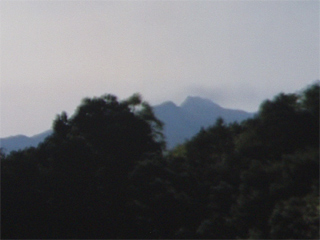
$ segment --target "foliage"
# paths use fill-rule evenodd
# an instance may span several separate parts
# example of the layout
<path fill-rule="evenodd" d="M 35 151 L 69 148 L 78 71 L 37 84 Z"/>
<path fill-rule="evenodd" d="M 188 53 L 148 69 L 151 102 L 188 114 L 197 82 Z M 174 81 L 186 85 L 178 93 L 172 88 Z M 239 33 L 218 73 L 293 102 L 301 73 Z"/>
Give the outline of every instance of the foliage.
<path fill-rule="evenodd" d="M 319 238 L 319 84 L 314 84 L 298 94 L 280 94 L 273 99 L 263 102 L 256 116 L 241 123 L 227 124 L 220 118 L 210 127 L 202 130 L 190 140 L 169 152 L 165 151 L 162 124 L 154 115 L 151 107 L 137 94 L 121 102 L 114 95 L 107 95 L 97 98 L 85 98 L 71 117 L 64 113 L 57 116 L 53 124 L 54 133 L 36 148 L 31 148 L 5 155 L 0 150 L 2 185 L 2 216 L 1 229 L 3 238 L 29 239 L 62 238 L 81 239 L 132 238 L 157 238 L 248 239 Z"/>

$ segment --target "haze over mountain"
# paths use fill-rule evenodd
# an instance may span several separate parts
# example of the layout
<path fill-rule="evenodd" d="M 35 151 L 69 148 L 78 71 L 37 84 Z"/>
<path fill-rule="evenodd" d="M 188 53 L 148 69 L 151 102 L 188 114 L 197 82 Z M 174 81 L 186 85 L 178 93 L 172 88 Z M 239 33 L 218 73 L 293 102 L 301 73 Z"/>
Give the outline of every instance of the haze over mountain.
<path fill-rule="evenodd" d="M 159 105 L 153 107 L 156 117 L 164 122 L 164 134 L 166 138 L 167 146 L 170 149 L 195 135 L 202 127 L 207 127 L 214 124 L 217 118 L 221 117 L 228 123 L 236 121 L 240 122 L 241 121 L 251 117 L 255 114 L 240 110 L 228 109 L 222 107 L 208 99 L 189 96 L 185 100 L 179 107 L 174 103 L 170 101 L 165 102 Z M 1 147 L 8 153 L 14 150 L 23 149 L 27 147 L 35 147 L 48 136 L 52 133 L 52 130 L 48 130 L 44 132 L 30 137 L 19 135 L 5 138 L 1 138 Z"/>

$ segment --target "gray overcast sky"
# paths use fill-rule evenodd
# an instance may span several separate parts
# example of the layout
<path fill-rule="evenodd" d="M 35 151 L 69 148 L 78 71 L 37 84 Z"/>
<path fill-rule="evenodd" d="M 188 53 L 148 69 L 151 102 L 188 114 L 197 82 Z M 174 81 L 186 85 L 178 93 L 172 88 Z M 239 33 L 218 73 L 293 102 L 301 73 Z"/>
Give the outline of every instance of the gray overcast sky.
<path fill-rule="evenodd" d="M 319 1 L 111 1 L 9 1 L 1 0 L 1 137 L 18 134 L 33 135 L 49 129 L 55 116 L 63 111 L 71 115 L 84 97 L 100 96 L 105 93 L 112 93 L 122 99 L 140 91 L 146 101 L 154 105 L 170 99 L 179 105 L 188 95 L 196 95 L 208 98 L 225 107 L 256 111 L 263 99 L 270 98 L 280 92 L 294 92 L 319 79 Z"/>

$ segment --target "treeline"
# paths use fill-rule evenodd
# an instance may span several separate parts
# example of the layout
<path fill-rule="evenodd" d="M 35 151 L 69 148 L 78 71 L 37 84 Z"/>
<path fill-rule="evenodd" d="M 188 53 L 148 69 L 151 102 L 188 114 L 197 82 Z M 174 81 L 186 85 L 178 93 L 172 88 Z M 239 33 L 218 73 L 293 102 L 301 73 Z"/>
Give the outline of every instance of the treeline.
<path fill-rule="evenodd" d="M 280 94 L 273 99 L 263 102 L 255 117 L 240 123 L 226 124 L 221 118 L 211 127 L 202 130 L 190 140 L 170 151 L 165 151 L 165 143 L 162 133 L 162 124 L 154 115 L 151 107 L 137 94 L 122 102 L 112 95 L 84 100 L 71 117 L 64 113 L 57 116 L 53 124 L 53 134 L 37 147 L 11 153 L 7 156 L 1 153 L 1 238 L 27 239 L 61 239 L 154 238 L 260 239 L 319 239 L 319 84 L 314 84 L 298 94 Z"/>

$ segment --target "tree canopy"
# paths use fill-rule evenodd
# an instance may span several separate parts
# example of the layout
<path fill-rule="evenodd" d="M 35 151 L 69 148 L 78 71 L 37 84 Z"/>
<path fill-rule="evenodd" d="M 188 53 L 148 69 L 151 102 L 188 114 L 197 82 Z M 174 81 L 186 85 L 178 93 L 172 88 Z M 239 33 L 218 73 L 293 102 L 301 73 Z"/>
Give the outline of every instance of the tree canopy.
<path fill-rule="evenodd" d="M 72 116 L 62 113 L 53 121 L 53 134 L 38 146 L 5 154 L 1 153 L 1 183 L 2 238 L 31 239 L 61 238 L 66 239 L 150 238 L 259 239 L 319 239 L 319 84 L 315 84 L 296 94 L 279 94 L 274 99 L 263 102 L 258 113 L 252 118 L 239 123 L 226 124 L 223 119 L 219 119 L 210 127 L 202 130 L 192 138 L 170 151 L 166 150 L 161 121 L 156 118 L 150 105 L 137 93 L 122 102 L 112 95 L 84 99 Z"/>

